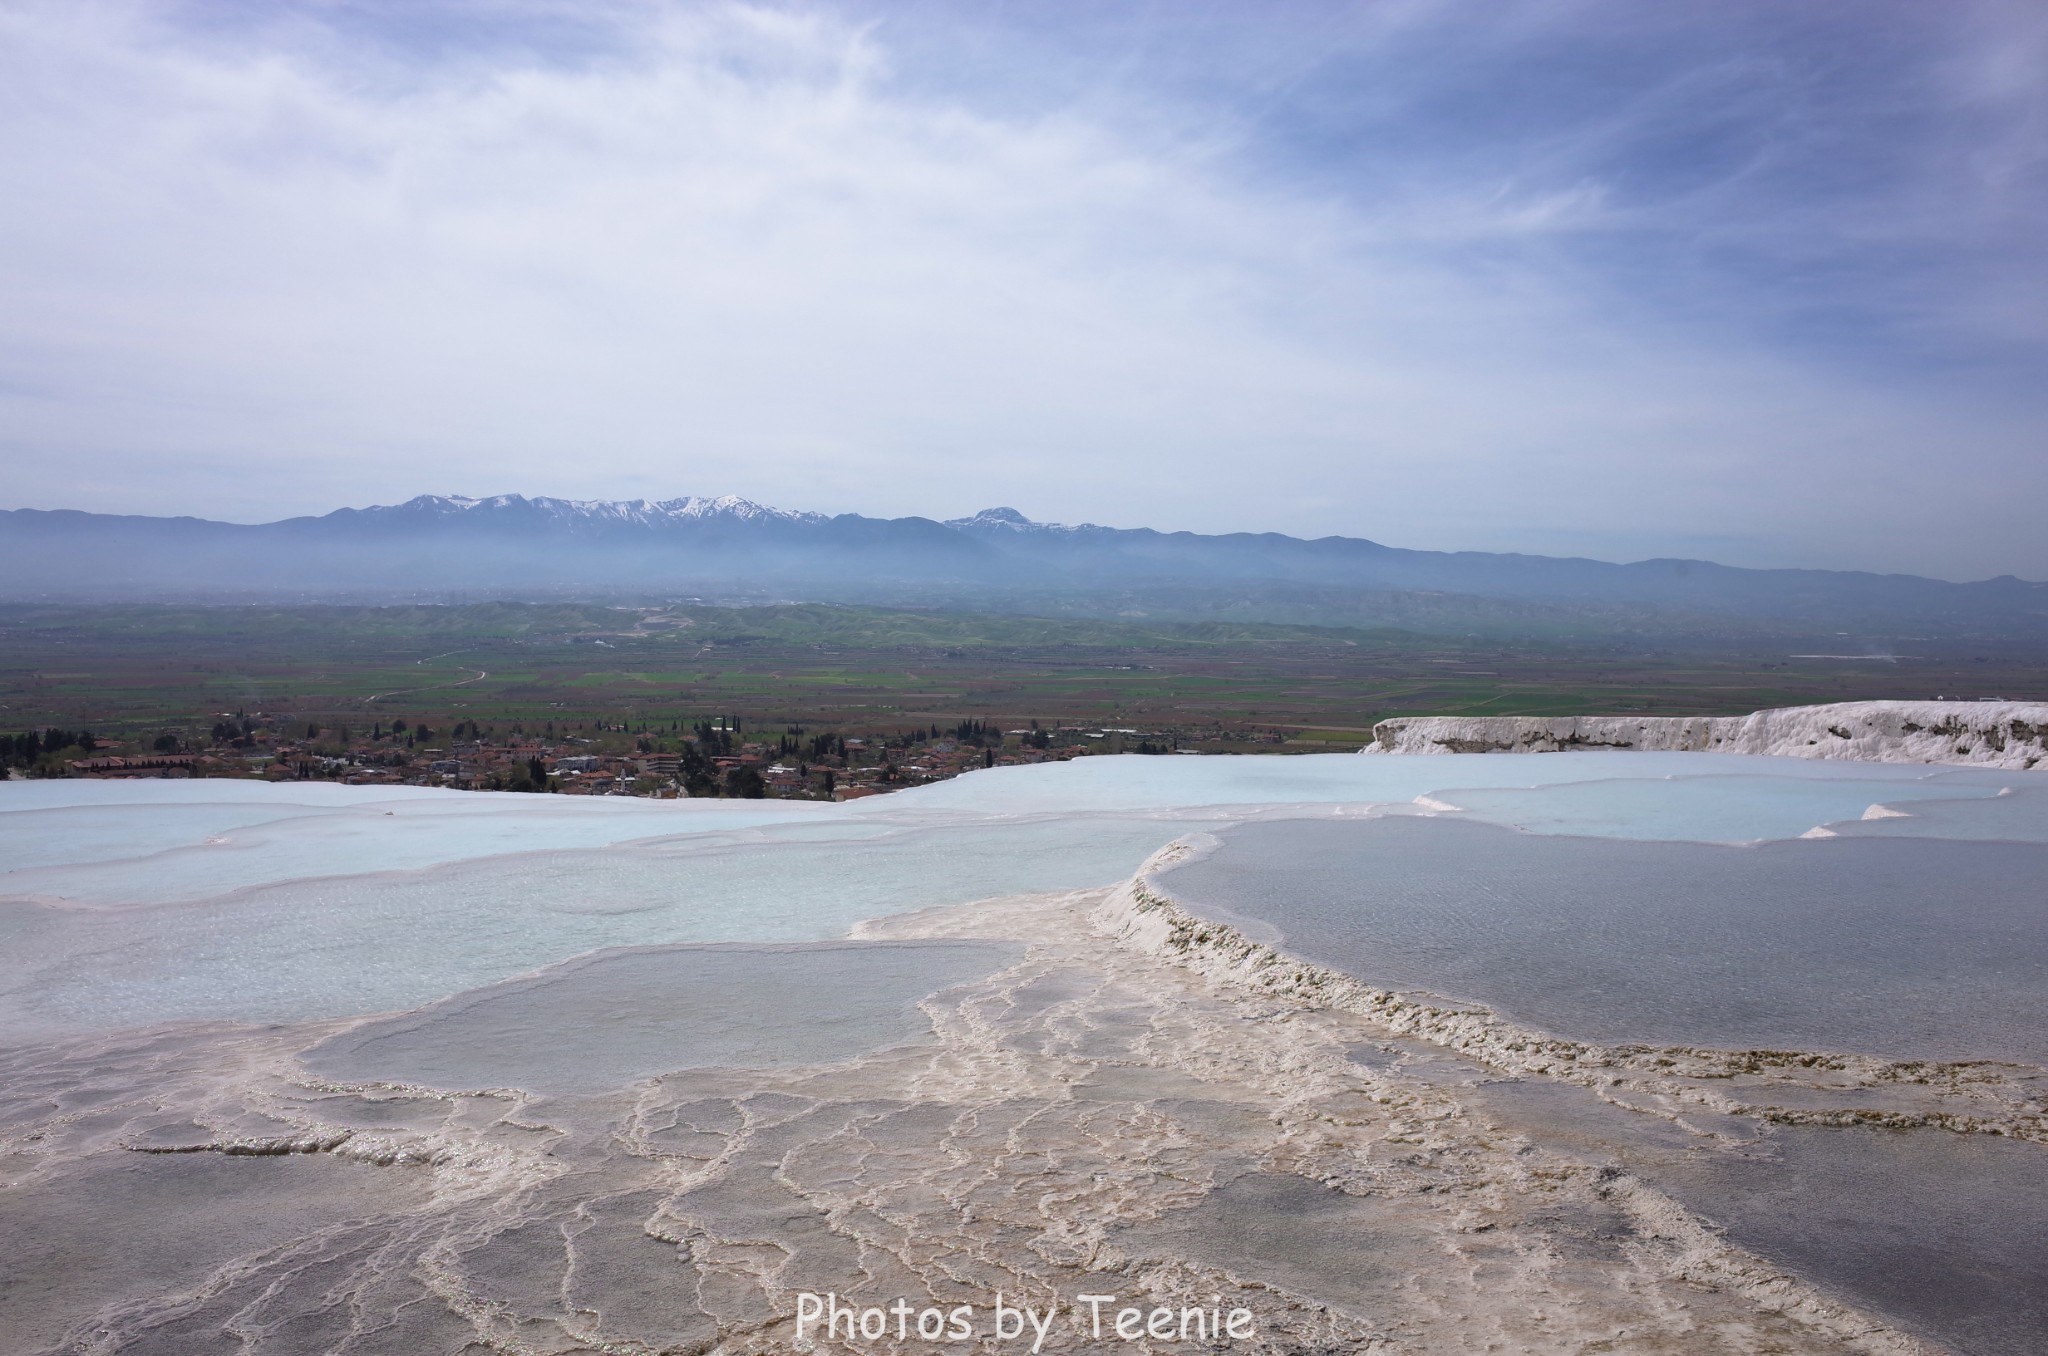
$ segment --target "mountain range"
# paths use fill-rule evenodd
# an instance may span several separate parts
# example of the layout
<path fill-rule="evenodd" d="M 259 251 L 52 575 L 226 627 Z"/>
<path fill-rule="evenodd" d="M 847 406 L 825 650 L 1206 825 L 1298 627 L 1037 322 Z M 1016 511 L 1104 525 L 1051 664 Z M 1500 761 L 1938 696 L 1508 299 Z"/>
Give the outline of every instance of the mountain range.
<path fill-rule="evenodd" d="M 1408 550 L 1353 537 L 1296 538 L 1274 533 L 1205 534 L 1034 522 L 1010 507 L 945 521 L 788 511 L 734 497 L 612 501 L 423 495 L 404 502 L 260 524 L 22 509 L 0 512 L 0 598 L 18 601 L 591 596 L 773 597 L 1074 614 L 1257 619 L 1471 634 L 1592 633 L 1849 636 L 1866 645 L 1918 638 L 2048 641 L 2048 585 L 2007 576 L 1968 583 L 1850 571 L 1749 569 L 1675 558 L 1622 563 L 1516 554 Z"/>

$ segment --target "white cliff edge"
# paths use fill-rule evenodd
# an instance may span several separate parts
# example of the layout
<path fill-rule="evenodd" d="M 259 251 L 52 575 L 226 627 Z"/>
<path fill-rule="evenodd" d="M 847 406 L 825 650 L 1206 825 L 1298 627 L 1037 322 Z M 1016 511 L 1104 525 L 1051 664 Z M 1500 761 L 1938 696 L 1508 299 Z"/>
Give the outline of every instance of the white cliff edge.
<path fill-rule="evenodd" d="M 1728 717 L 1580 716 L 1409 717 L 1379 721 L 1365 753 L 1434 754 L 1488 752 L 1548 752 L 1603 749 L 1716 752 L 1880 762 L 1965 764 L 2021 770 L 2048 766 L 2048 703 L 1994 702 L 1870 701 L 1772 709 Z"/>

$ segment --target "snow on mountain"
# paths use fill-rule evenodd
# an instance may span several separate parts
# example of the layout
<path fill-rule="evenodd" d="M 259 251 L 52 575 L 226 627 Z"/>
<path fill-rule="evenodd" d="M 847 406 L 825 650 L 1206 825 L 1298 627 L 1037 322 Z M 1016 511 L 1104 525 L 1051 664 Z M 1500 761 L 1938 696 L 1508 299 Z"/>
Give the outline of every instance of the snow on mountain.
<path fill-rule="evenodd" d="M 1393 625 L 1460 634 L 1564 630 L 1696 635 L 1857 636 L 1883 646 L 1968 635 L 2048 641 L 2048 584 L 2006 578 L 1966 583 L 1852 572 L 1741 569 L 1700 562 L 1655 561 L 1626 564 L 1493 553 L 1414 551 L 1356 538 L 1299 539 L 1268 531 L 1217 534 L 1035 522 L 1011 506 L 994 507 L 947 522 L 782 510 L 733 495 L 590 501 L 507 494 L 483 497 L 423 495 L 401 503 L 256 524 L 36 510 L 0 510 L 0 590 L 15 596 L 155 596 L 164 591 L 497 588 L 687 585 L 744 574 L 840 596 L 855 587 L 865 596 L 989 603 L 992 590 L 1065 589 L 1069 604 L 1130 609 L 1137 590 L 1148 590 L 1146 605 L 1206 619 L 1218 606 L 1267 618 L 1335 625 Z"/>
<path fill-rule="evenodd" d="M 1106 531 L 1094 524 L 1071 525 L 1035 522 L 1012 507 L 993 507 L 984 509 L 969 517 L 946 520 L 944 525 L 978 535 L 994 533 L 1029 534 L 1066 534 Z"/>
<path fill-rule="evenodd" d="M 727 495 L 713 498 L 694 496 L 664 501 L 653 506 L 666 516 L 675 519 L 728 518 L 745 521 L 771 520 L 804 523 L 827 522 L 827 515 L 810 511 L 792 511 L 765 506 L 738 496 Z"/>
<path fill-rule="evenodd" d="M 528 497 L 514 494 L 484 497 L 420 495 L 399 505 L 375 506 L 363 511 L 372 514 L 408 514 L 447 517 L 511 515 L 537 517 L 568 525 L 587 524 L 656 526 L 674 523 L 708 521 L 816 523 L 828 521 L 826 514 L 772 508 L 738 496 L 690 496 L 660 501 L 637 499 L 620 501 L 563 499 L 545 496 Z"/>
<path fill-rule="evenodd" d="M 2048 704 L 2016 702 L 1870 701 L 1763 710 L 1745 716 L 1711 717 L 1584 716 L 1576 717 L 1410 717 L 1379 721 L 1365 753 L 1550 752 L 1591 749 L 1717 752 L 1900 763 L 1961 763 L 2023 770 L 2048 765 Z"/>

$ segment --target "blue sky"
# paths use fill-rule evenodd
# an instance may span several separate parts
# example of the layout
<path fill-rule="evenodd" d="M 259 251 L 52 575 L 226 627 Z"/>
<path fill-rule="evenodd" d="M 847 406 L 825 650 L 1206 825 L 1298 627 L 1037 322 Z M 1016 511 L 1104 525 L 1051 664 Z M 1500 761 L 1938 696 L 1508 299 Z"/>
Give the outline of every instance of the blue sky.
<path fill-rule="evenodd" d="M 527 492 L 598 498 L 734 493 L 797 509 L 948 516 L 1003 502 L 1046 520 L 1367 536 L 1397 545 L 2048 577 L 2048 7 L 1959 1 L 1237 3 L 155 3 L 12 0 L 0 16 L 0 504 L 261 519 L 433 493 Z"/>

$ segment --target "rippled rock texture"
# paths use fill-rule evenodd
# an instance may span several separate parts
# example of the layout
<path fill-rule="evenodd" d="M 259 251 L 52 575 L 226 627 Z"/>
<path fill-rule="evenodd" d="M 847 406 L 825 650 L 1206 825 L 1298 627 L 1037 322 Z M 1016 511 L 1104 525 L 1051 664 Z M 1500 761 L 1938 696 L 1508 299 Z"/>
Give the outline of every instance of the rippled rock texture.
<path fill-rule="evenodd" d="M 1093 1340 L 1070 1319 L 1075 1295 L 1114 1294 L 1129 1303 L 1249 1308 L 1258 1334 L 1229 1349 L 1262 1352 L 1915 1352 L 1929 1348 L 1737 1247 L 1561 1116 L 1512 1104 L 1483 1065 L 1405 1034 L 1383 1015 L 1310 1000 L 1216 966 L 1167 961 L 1128 891 L 1025 897 L 884 920 L 862 930 L 900 980 L 905 942 L 931 947 L 939 986 L 908 1008 L 884 1000 L 846 1015 L 805 948 L 755 951 L 690 1030 L 637 1027 L 630 1059 L 577 1059 L 597 958 L 404 1018 L 282 1026 L 198 1025 L 0 1050 L 0 1249 L 20 1260 L 0 1300 L 0 1350 L 189 1353 L 792 1352 L 797 1296 L 823 1290 L 862 1304 L 1062 1303 L 1042 1351 L 1214 1351 L 1195 1342 Z M 471 1043 L 462 1061 L 424 1067 L 406 1034 L 495 1002 L 513 1005 L 528 1050 Z M 664 957 L 701 976 L 716 950 L 635 951 L 621 991 L 660 992 Z M 742 1038 L 772 1016 L 810 1004 L 839 1014 L 823 1037 Z M 880 1340 L 814 1350 L 1024 1351 L 984 1336 L 961 1343 Z M 1679 1159 L 1713 1129 L 1661 1122 Z"/>
<path fill-rule="evenodd" d="M 1273 841 L 1272 828 L 1314 834 L 1325 826 L 1250 826 L 1224 838 L 1256 872 L 1190 873 L 1219 847 L 1208 834 L 1170 846 L 1098 909 L 1095 919 L 1125 942 L 1195 971 L 1291 1004 L 1356 1013 L 1395 1035 L 1359 1053 L 1367 1062 L 1454 1089 L 1459 1105 L 1546 1142 L 1607 1161 L 1610 1170 L 1675 1201 L 1728 1242 L 1786 1266 L 1814 1286 L 1959 1352 L 2029 1356 L 2048 1329 L 2048 1075 L 2031 1061 L 1893 1059 L 1835 1049 L 1598 1041 L 1583 1036 L 1597 1010 L 1569 996 L 1555 1011 L 1571 1019 L 1563 1034 L 1482 1004 L 1387 986 L 1373 975 L 1403 968 L 1400 926 L 1374 936 L 1374 911 L 1390 903 L 1404 922 L 1434 915 L 1439 928 L 1462 908 L 1501 908 L 1539 932 L 1555 925 L 1538 902 L 1474 878 L 1436 900 L 1403 899 L 1395 881 L 1354 873 L 1347 891 L 1301 879 L 1329 864 L 1328 855 Z M 1728 942 L 1748 931 L 1642 937 L 1652 951 L 1635 950 L 1611 920 L 1580 918 L 1563 930 L 1620 984 L 1637 983 L 1667 945 L 1698 981 L 1753 973 L 1754 961 L 1729 964 Z M 1528 940 L 1482 928 L 1462 943 L 1430 946 L 1440 978 L 1451 956 L 1492 950 L 1520 983 Z M 1930 972 L 1891 998 L 1908 1026 L 1953 999 Z M 1813 1010 L 1859 981 L 1853 974 L 1813 975 L 1814 991 L 1778 997 Z M 1886 987 L 1884 947 L 1855 945 L 1862 983 Z M 2038 984 L 2038 970 L 2017 950 L 2006 985 Z M 1588 849 L 1626 853 L 1692 846 L 1584 842 Z M 2015 915 L 2011 945 L 2038 944 L 2038 924 Z M 1484 852 L 1471 855 L 1466 874 L 1482 876 L 1504 864 Z M 1966 1048 L 1988 1034 L 1957 1021 L 1952 1034 Z M 1581 876 L 1587 899 L 1610 883 L 1597 869 Z M 1674 1000 L 1668 1019 L 1683 1030 L 1689 1010 Z M 1710 915 L 1720 905 L 1704 898 L 1682 906 Z M 1292 950 L 1291 931 L 1324 963 Z M 1956 906 L 1973 912 L 1981 902 L 1964 890 Z"/>

